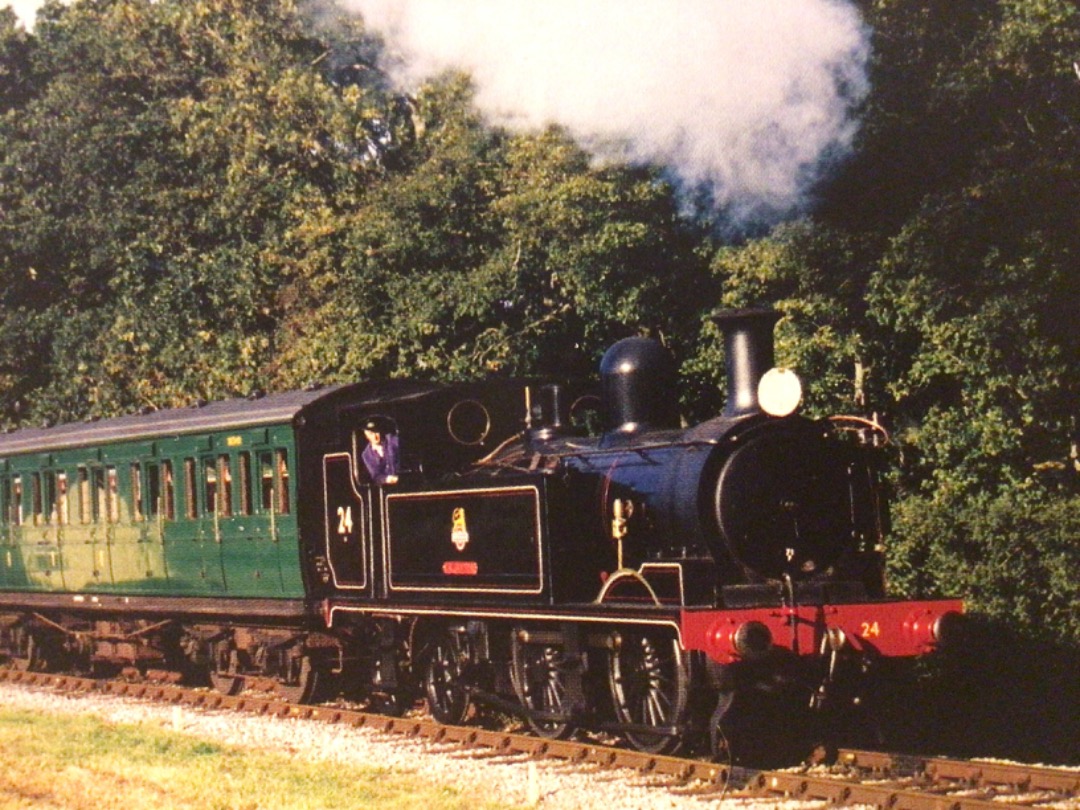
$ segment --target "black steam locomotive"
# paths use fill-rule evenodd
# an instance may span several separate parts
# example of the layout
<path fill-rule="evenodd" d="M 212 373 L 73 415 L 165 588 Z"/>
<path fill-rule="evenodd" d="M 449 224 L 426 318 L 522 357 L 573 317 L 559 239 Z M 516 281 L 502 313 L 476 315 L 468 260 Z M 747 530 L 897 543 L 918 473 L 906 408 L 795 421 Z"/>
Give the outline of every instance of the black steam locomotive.
<path fill-rule="evenodd" d="M 815 715 L 841 716 L 873 695 L 876 665 L 931 651 L 962 606 L 956 601 L 886 601 L 881 543 L 884 512 L 874 468 L 878 426 L 859 419 L 811 420 L 796 414 L 800 393 L 794 374 L 771 369 L 774 311 L 721 312 L 728 366 L 728 402 L 722 415 L 690 428 L 678 424 L 672 364 L 657 343 L 637 337 L 616 343 L 603 358 L 599 396 L 558 386 L 534 387 L 510 382 L 452 386 L 404 383 L 350 385 L 0 436 L 0 489 L 5 567 L 0 573 L 0 649 L 11 665 L 38 668 L 174 670 L 227 691 L 270 686 L 298 701 L 344 693 L 389 713 L 404 711 L 423 698 L 437 720 L 460 724 L 485 707 L 522 717 L 538 734 L 560 738 L 581 729 L 614 735 L 637 749 L 668 752 L 709 740 L 714 747 L 808 726 Z M 591 436 L 581 431 L 582 413 L 597 414 L 603 425 Z"/>

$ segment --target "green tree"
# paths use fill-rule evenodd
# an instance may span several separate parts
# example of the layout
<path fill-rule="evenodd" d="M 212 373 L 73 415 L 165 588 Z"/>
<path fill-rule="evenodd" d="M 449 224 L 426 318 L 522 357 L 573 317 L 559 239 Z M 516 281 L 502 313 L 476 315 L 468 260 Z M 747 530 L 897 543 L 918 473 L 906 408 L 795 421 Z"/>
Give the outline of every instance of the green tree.
<path fill-rule="evenodd" d="M 20 107 L 32 96 L 35 81 L 35 75 L 33 66 L 35 41 L 26 31 L 10 7 L 0 7 L 0 116 L 12 109 Z"/>
<path fill-rule="evenodd" d="M 297 294 L 315 303 L 314 312 L 285 324 L 284 367 L 293 385 L 309 375 L 331 379 L 383 374 L 473 379 L 488 374 L 591 373 L 604 344 L 633 330 L 674 335 L 687 298 L 678 298 L 679 284 L 691 277 L 693 235 L 678 220 L 671 191 L 650 174 L 623 169 L 591 169 L 583 152 L 557 131 L 520 136 L 487 129 L 471 106 L 472 90 L 464 76 L 448 76 L 425 87 L 416 100 L 415 114 L 423 130 L 399 171 L 389 174 L 348 219 L 347 247 L 340 263 L 300 282 Z"/>
<path fill-rule="evenodd" d="M 1080 582 L 1075 575 L 1080 568 L 1080 497 L 1058 497 L 1028 490 L 1013 490 L 996 495 L 984 493 L 963 496 L 919 495 L 906 498 L 896 510 L 897 528 L 889 549 L 891 560 L 891 584 L 895 589 L 918 596 L 964 593 L 971 611 L 998 618 L 1023 636 L 1080 647 L 1080 617 L 1075 608 L 1080 600 Z"/>
<path fill-rule="evenodd" d="M 906 481 L 912 486 L 958 487 L 966 491 L 991 490 L 1001 485 L 1018 486 L 1044 473 L 1064 472 L 1080 389 L 1075 378 L 1080 342 L 1069 324 L 1069 312 L 1076 312 L 1080 301 L 1074 278 L 1079 222 L 1066 205 L 1051 204 L 1045 189 L 1058 178 L 1033 171 L 1021 177 L 1003 177 L 998 184 L 931 203 L 894 241 L 871 285 L 870 300 L 875 319 L 884 326 L 893 348 L 890 389 L 908 460 Z"/>
<path fill-rule="evenodd" d="M 870 213 L 851 221 L 884 226 L 881 258 L 868 289 L 872 320 L 883 328 L 882 360 L 904 449 L 906 485 L 956 486 L 972 491 L 1022 483 L 1043 470 L 1063 469 L 1076 423 L 1078 340 L 1067 321 L 1080 304 L 1080 289 L 1075 282 L 1080 212 L 1072 202 L 1080 188 L 1080 163 L 1074 146 L 1080 125 L 1080 104 L 1074 62 L 1080 50 L 1080 12 L 1073 3 L 1050 0 L 1005 0 L 995 3 L 923 3 L 892 0 L 871 5 L 879 49 L 876 71 L 879 89 L 869 106 L 863 153 L 850 170 L 865 179 L 861 185 L 843 184 L 853 203 Z"/>
<path fill-rule="evenodd" d="M 1072 323 L 1080 306 L 1075 260 L 1080 253 L 1080 155 L 1075 148 L 1080 120 L 1080 89 L 1074 65 L 1080 50 L 1080 9 L 1065 0 L 948 1 L 870 0 L 863 5 L 874 33 L 873 94 L 867 99 L 857 151 L 836 181 L 821 190 L 823 203 L 812 221 L 783 225 L 764 237 L 718 249 L 712 264 L 727 307 L 774 303 L 785 315 L 777 329 L 778 361 L 798 368 L 809 388 L 806 409 L 814 414 L 863 405 L 892 427 L 898 486 L 893 583 L 903 593 L 960 592 L 978 609 L 1032 633 L 1043 621 L 1062 626 L 1060 605 L 1075 603 L 1075 590 L 1057 573 L 1076 562 L 1056 544 L 1073 532 L 1077 467 L 1080 340 Z M 706 322 L 697 354 L 687 365 L 702 391 L 715 388 L 723 353 L 714 327 Z M 1065 534 L 1048 540 L 1054 520 L 1062 520 Z M 1009 554 L 1020 554 L 1025 562 L 1010 569 Z M 1019 527 L 1029 527 L 1034 534 L 1021 543 Z M 1010 601 L 1025 588 L 1037 596 Z"/>
<path fill-rule="evenodd" d="M 884 380 L 877 372 L 878 350 L 875 331 L 866 316 L 865 292 L 874 255 L 867 242 L 808 219 L 776 226 L 770 234 L 718 249 L 710 267 L 723 291 L 718 304 L 725 309 L 770 305 L 784 314 L 775 331 L 776 364 L 795 369 L 804 385 L 804 412 L 811 414 L 865 413 L 883 408 Z M 703 408 L 701 417 L 718 410 L 724 383 L 723 343 L 721 333 L 706 311 L 694 353 L 684 366 L 684 373 L 695 382 L 690 394 Z"/>
<path fill-rule="evenodd" d="M 363 125 L 378 105 L 361 87 L 334 88 L 317 66 L 325 53 L 289 0 L 209 0 L 201 3 L 97 0 L 47 8 L 37 29 L 40 88 L 19 116 L 5 116 L 2 133 L 0 255 L 5 313 L 16 331 L 28 320 L 61 325 L 30 330 L 41 337 L 33 355 L 12 354 L 7 412 L 31 390 L 34 417 L 66 418 L 172 404 L 265 387 L 278 319 L 288 302 L 278 292 L 299 263 L 309 260 L 307 234 L 323 225 L 326 212 L 360 195 L 372 172 L 358 156 L 368 140 Z"/>

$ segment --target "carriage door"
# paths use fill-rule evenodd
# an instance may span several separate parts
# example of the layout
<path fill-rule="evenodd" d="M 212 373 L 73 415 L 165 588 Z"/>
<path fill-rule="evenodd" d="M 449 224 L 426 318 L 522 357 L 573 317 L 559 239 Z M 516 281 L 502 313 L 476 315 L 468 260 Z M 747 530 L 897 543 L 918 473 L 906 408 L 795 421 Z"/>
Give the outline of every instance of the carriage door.
<path fill-rule="evenodd" d="M 348 453 L 327 454 L 323 460 L 325 540 L 331 579 L 335 587 L 350 590 L 369 588 L 368 572 L 371 505 L 371 487 L 357 487 L 353 457 Z"/>

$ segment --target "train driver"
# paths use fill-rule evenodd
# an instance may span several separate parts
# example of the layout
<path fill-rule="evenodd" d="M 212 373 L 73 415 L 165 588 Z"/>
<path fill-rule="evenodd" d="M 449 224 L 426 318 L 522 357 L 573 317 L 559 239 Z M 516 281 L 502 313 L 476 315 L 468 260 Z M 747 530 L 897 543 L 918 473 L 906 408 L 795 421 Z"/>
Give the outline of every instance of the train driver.
<path fill-rule="evenodd" d="M 373 482 L 380 485 L 387 484 L 396 484 L 398 480 L 398 437 L 395 431 L 388 430 L 384 420 L 374 418 L 368 420 L 364 426 L 364 434 L 368 443 L 362 454 L 362 460 Z"/>

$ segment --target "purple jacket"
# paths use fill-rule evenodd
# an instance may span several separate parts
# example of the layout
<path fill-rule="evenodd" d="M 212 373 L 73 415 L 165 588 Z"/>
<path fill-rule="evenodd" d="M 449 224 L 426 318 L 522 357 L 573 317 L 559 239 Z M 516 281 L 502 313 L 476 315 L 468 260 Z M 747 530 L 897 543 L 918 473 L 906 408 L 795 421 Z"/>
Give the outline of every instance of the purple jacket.
<path fill-rule="evenodd" d="M 388 434 L 383 436 L 383 454 L 379 454 L 370 443 L 362 452 L 362 460 L 372 480 L 377 484 L 385 484 L 388 476 L 398 476 L 398 438 L 396 434 Z"/>

